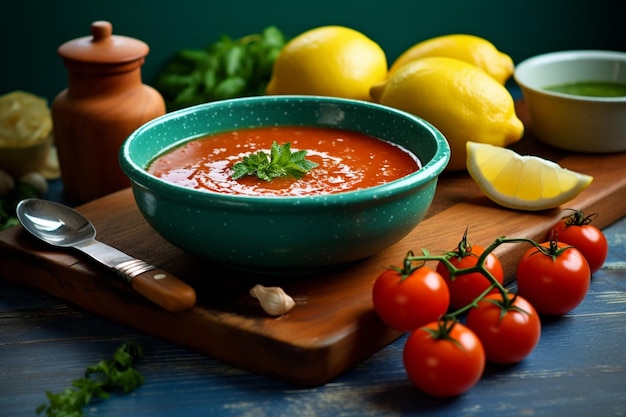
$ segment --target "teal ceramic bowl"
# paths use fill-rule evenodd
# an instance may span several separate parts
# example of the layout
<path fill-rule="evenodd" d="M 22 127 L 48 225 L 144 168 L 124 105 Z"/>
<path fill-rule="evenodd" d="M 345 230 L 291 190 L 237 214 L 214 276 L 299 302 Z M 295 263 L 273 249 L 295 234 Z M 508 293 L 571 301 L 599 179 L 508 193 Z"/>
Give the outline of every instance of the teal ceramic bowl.
<path fill-rule="evenodd" d="M 441 133 L 429 123 L 411 114 L 372 103 L 326 97 L 304 96 L 264 96 L 212 102 L 195 106 L 167 114 L 143 125 L 129 136 L 120 150 L 120 166 L 130 179 L 137 206 L 150 225 L 164 238 L 181 249 L 220 264 L 260 273 L 280 274 L 313 272 L 357 261 L 382 251 L 400 240 L 415 228 L 427 212 L 433 199 L 439 175 L 448 163 L 450 156 L 449 146 Z M 412 174 L 386 184 L 365 189 L 329 195 L 290 197 L 265 197 L 229 195 L 191 189 L 169 183 L 148 173 L 145 169 L 156 156 L 193 138 L 219 132 L 249 127 L 282 125 L 329 127 L 356 131 L 401 145 L 416 154 L 423 167 Z"/>

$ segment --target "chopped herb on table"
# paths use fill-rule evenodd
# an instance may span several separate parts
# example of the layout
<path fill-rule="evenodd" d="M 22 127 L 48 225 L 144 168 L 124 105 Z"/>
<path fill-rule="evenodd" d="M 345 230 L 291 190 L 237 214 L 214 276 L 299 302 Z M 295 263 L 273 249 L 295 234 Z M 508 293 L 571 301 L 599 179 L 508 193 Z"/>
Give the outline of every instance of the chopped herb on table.
<path fill-rule="evenodd" d="M 292 153 L 289 142 L 279 146 L 277 142 L 273 142 L 270 151 L 270 155 L 262 151 L 257 152 L 248 156 L 244 156 L 242 161 L 237 163 L 233 167 L 232 179 L 238 179 L 248 175 L 257 177 L 268 182 L 275 178 L 284 177 L 292 177 L 296 179 L 300 179 L 310 170 L 318 166 L 318 164 L 305 159 L 307 151 L 303 150 Z"/>
<path fill-rule="evenodd" d="M 263 95 L 270 78 L 274 62 L 286 42 L 281 31 L 273 25 L 264 29 L 261 33 L 248 35 L 239 39 L 233 39 L 225 35 L 219 40 L 209 45 L 204 49 L 182 49 L 175 55 L 157 77 L 155 87 L 164 97 L 168 111 L 206 102 L 237 97 Z"/>
<path fill-rule="evenodd" d="M 110 359 L 103 360 L 86 368 L 84 377 L 72 381 L 72 387 L 55 394 L 50 392 L 46 393 L 49 403 L 43 404 L 36 409 L 38 415 L 44 413 L 48 417 L 83 417 L 83 407 L 89 404 L 94 398 L 101 399 L 107 399 L 114 392 L 130 393 L 144 383 L 144 377 L 132 367 L 134 362 L 143 358 L 143 346 L 129 341 L 116 350 Z"/>
<path fill-rule="evenodd" d="M 17 205 L 22 199 L 38 197 L 41 197 L 41 192 L 32 185 L 25 182 L 18 182 L 12 190 L 7 195 L 0 197 L 0 230 L 6 229 L 19 223 L 15 210 Z"/>

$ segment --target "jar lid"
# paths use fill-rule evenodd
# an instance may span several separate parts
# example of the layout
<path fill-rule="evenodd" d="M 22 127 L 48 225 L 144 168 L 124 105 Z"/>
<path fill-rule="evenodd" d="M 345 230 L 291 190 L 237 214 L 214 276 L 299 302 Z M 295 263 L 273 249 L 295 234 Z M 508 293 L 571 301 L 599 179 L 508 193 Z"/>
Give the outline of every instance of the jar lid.
<path fill-rule="evenodd" d="M 126 63 L 144 58 L 149 53 L 149 48 L 147 44 L 139 40 L 125 36 L 113 35 L 112 24 L 107 21 L 96 21 L 91 24 L 91 36 L 82 37 L 67 42 L 61 45 L 58 49 L 58 53 L 62 58 L 79 62 L 101 64 L 111 64 Z"/>

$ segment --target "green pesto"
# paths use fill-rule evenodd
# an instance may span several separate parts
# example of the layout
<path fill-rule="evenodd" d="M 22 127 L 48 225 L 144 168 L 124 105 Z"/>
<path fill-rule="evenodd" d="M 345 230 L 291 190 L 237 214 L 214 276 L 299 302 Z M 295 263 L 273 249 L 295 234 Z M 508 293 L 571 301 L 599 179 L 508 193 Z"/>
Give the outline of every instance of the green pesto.
<path fill-rule="evenodd" d="M 545 90 L 566 94 L 582 96 L 603 97 L 619 97 L 626 96 L 626 83 L 606 82 L 584 81 L 585 82 L 566 83 L 544 87 Z"/>

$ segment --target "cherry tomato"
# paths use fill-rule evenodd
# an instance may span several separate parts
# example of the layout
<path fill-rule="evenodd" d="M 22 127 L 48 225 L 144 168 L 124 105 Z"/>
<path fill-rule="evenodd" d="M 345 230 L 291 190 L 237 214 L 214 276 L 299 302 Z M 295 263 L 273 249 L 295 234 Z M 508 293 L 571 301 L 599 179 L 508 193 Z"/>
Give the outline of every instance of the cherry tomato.
<path fill-rule="evenodd" d="M 485 352 L 479 339 L 470 329 L 460 323 L 454 323 L 452 327 L 442 322 L 434 322 L 412 332 L 406 342 L 403 352 L 403 360 L 405 369 L 409 378 L 413 384 L 426 393 L 438 397 L 450 397 L 459 395 L 467 391 L 477 383 L 482 375 L 485 367 Z M 441 332 L 441 326 L 445 326 L 447 335 L 436 335 Z"/>
<path fill-rule="evenodd" d="M 508 303 L 503 302 L 502 293 L 488 295 L 478 302 L 477 307 L 470 310 L 467 316 L 466 324 L 480 339 L 485 350 L 487 361 L 499 364 L 510 364 L 518 362 L 524 359 L 534 350 L 540 338 L 541 330 L 540 318 L 531 304 L 523 298 L 512 293 L 507 293 Z"/>
<path fill-rule="evenodd" d="M 442 277 L 431 269 L 425 266 L 411 269 L 407 272 L 391 269 L 384 271 L 375 281 L 372 292 L 372 297 L 374 309 L 385 324 L 396 330 L 405 332 L 414 330 L 432 321 L 438 320 L 447 310 L 449 306 L 449 294 L 448 289 Z"/>
<path fill-rule="evenodd" d="M 573 214 L 560 220 L 557 224 L 552 227 L 550 233 L 556 233 L 559 241 L 563 242 L 575 247 L 583 253 L 589 265 L 592 274 L 601 268 L 607 258 L 608 252 L 608 243 L 606 238 L 602 231 L 590 223 L 595 216 L 594 215 L 586 216 L 581 211 L 573 210 Z"/>
<path fill-rule="evenodd" d="M 562 315 L 572 310 L 582 302 L 588 291 L 590 284 L 591 274 L 589 266 L 582 253 L 577 249 L 564 243 L 551 240 L 540 245 L 546 248 L 545 252 L 534 247 L 528 250 L 521 258 L 516 275 L 519 294 L 531 303 L 539 314 L 550 315 Z"/>
<path fill-rule="evenodd" d="M 488 278 L 478 272 L 456 275 L 452 280 L 449 271 L 444 263 L 439 262 L 437 266 L 436 271 L 443 277 L 447 284 L 450 292 L 450 305 L 452 309 L 459 309 L 473 302 L 475 298 L 485 291 L 491 284 Z M 450 253 L 449 260 L 457 269 L 474 267 L 477 263 L 479 256 L 484 252 L 485 248 L 481 246 L 475 245 L 463 247 L 463 240 L 456 251 Z M 504 275 L 503 266 L 497 257 L 491 252 L 485 259 L 484 265 L 485 269 L 491 273 L 498 282 L 503 283 Z M 493 292 L 498 292 L 495 288 Z"/>

